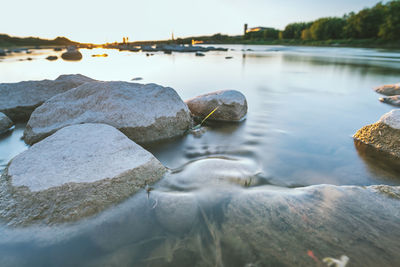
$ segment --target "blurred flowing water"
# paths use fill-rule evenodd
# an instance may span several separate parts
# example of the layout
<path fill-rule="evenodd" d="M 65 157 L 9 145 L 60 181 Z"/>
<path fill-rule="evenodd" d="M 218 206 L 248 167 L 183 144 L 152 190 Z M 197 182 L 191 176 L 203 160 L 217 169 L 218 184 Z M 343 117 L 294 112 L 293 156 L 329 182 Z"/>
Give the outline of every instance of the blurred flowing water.
<path fill-rule="evenodd" d="M 142 191 L 124 202 L 94 217 L 70 224 L 51 226 L 34 226 L 15 229 L 4 224 L 0 229 L 0 266 L 160 266 L 323 266 L 322 258 L 348 255 L 351 266 L 397 266 L 400 261 L 400 200 L 381 193 L 373 185 L 385 185 L 396 186 L 400 184 L 400 163 L 355 143 L 351 136 L 361 127 L 376 121 L 393 107 L 381 103 L 372 88 L 383 84 L 400 82 L 400 52 L 372 49 L 231 45 L 229 52 L 208 52 L 205 57 L 197 57 L 192 53 L 167 55 L 159 52 L 150 57 L 143 53 L 96 49 L 90 50 L 82 49 L 83 61 L 73 62 L 44 60 L 48 56 L 62 53 L 49 50 L 34 50 L 29 56 L 22 53 L 0 59 L 0 82 L 16 82 L 24 80 L 53 79 L 61 74 L 80 73 L 99 80 L 129 80 L 141 77 L 140 83 L 156 83 L 174 88 L 183 99 L 221 89 L 235 89 L 244 93 L 250 106 L 245 122 L 224 124 L 211 122 L 197 135 L 190 134 L 174 140 L 150 145 L 145 147 L 171 170 L 149 195 Z M 25 125 L 17 125 L 13 131 L 0 136 L 0 168 L 4 168 L 13 157 L 27 148 L 21 139 Z M 108 57 L 90 57 L 107 52 Z M 309 251 L 313 252 L 316 258 L 309 257 Z"/>

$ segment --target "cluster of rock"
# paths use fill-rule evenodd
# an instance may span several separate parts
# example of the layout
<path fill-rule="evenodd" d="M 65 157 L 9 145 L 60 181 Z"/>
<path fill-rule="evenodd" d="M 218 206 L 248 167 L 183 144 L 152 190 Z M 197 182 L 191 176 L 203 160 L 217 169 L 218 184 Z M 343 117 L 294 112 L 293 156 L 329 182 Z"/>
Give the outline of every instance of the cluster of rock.
<path fill-rule="evenodd" d="M 188 46 L 182 45 L 156 45 L 155 50 L 155 51 L 172 52 L 200 52 L 219 51 L 226 51 L 229 49 L 225 48 L 218 48 L 210 46 L 210 47 L 197 46 L 189 45 Z"/>
<path fill-rule="evenodd" d="M 375 88 L 375 91 L 386 96 L 379 99 L 382 102 L 392 105 L 396 106 L 400 106 L 400 84 L 392 84 L 390 85 L 385 85 Z"/>
<path fill-rule="evenodd" d="M 0 218 L 8 220 L 10 224 L 23 225 L 34 223 L 44 223 L 49 224 L 77 220 L 83 217 L 92 215 L 127 198 L 140 189 L 161 179 L 166 171 L 165 167 L 147 151 L 138 145 L 156 141 L 164 140 L 185 134 L 193 126 L 192 115 L 202 117 L 218 106 L 218 110 L 210 119 L 225 121 L 239 121 L 243 119 L 247 110 L 246 100 L 242 94 L 236 91 L 220 91 L 190 99 L 186 105 L 174 89 L 154 84 L 144 84 L 115 81 L 98 81 L 79 74 L 75 75 L 62 75 L 55 80 L 30 81 L 0 84 L 0 111 L 7 114 L 0 117 L 1 124 L 9 128 L 12 124 L 11 120 L 7 120 L 7 115 L 15 121 L 28 121 L 24 133 L 24 141 L 32 147 L 10 161 L 0 180 Z"/>
<path fill-rule="evenodd" d="M 166 53 L 177 52 L 191 52 L 195 53 L 197 52 L 220 51 L 227 51 L 228 49 L 227 48 L 215 47 L 211 46 L 207 47 L 201 46 L 186 45 L 170 44 L 145 45 L 138 46 L 134 45 L 124 44 L 120 44 L 116 45 L 109 45 L 108 48 L 113 48 L 121 50 L 119 51 L 123 51 L 140 52 L 138 51 L 147 52 L 162 52 Z"/>
<path fill-rule="evenodd" d="M 356 141 L 357 148 L 364 144 L 390 155 L 397 159 L 400 158 L 400 109 L 395 109 L 383 115 L 378 122 L 365 126 L 356 132 L 353 137 Z M 373 89 L 378 93 L 387 96 L 379 99 L 382 102 L 396 106 L 400 106 L 400 84 L 394 84 L 390 85 L 384 85 Z"/>
<path fill-rule="evenodd" d="M 75 60 L 80 60 L 82 59 L 82 55 L 79 51 L 77 47 L 73 46 L 70 46 L 66 49 L 68 50 L 61 55 L 62 59 L 66 60 L 77 61 Z"/>
<path fill-rule="evenodd" d="M 12 49 L 0 49 L 0 56 L 7 56 L 7 54 L 18 53 L 24 53 L 29 54 L 32 52 L 27 48 L 16 48 Z"/>

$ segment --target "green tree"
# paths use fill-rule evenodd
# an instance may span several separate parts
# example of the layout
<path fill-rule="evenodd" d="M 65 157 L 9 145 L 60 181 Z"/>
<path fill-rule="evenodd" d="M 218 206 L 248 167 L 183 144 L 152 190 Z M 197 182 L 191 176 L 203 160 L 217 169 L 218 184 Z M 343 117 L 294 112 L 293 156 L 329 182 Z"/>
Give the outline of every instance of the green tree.
<path fill-rule="evenodd" d="M 343 29 L 346 23 L 345 19 L 341 18 L 333 17 L 330 17 L 326 18 L 322 18 L 317 20 L 311 25 L 310 30 L 311 35 L 312 39 L 317 40 L 319 40 L 338 39 L 343 37 Z"/>
<path fill-rule="evenodd" d="M 400 38 L 400 1 L 396 0 L 387 3 L 384 8 L 384 20 L 382 24 L 380 26 L 379 33 L 379 37 L 380 37 L 386 40 L 399 40 Z"/>
<path fill-rule="evenodd" d="M 301 22 L 299 23 L 292 23 L 287 25 L 282 33 L 283 40 L 284 39 L 301 39 L 302 31 L 306 29 L 310 28 L 310 27 L 312 23 L 307 23 Z"/>
<path fill-rule="evenodd" d="M 349 38 L 361 38 L 365 39 L 370 38 L 377 38 L 379 33 L 380 27 L 384 20 L 385 6 L 379 3 L 372 8 L 363 9 L 356 14 L 352 13 L 348 16 L 344 30 L 345 36 Z"/>

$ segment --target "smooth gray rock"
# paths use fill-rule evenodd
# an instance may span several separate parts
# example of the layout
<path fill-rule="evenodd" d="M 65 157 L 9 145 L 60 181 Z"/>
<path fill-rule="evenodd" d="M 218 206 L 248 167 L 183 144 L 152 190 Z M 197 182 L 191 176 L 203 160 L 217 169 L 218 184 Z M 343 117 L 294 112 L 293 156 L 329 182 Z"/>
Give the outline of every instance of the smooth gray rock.
<path fill-rule="evenodd" d="M 45 58 L 48 60 L 51 61 L 57 60 L 59 58 L 56 56 L 49 56 Z"/>
<path fill-rule="evenodd" d="M 190 99 L 185 102 L 188 106 L 192 114 L 196 117 L 202 118 L 206 117 L 209 113 L 217 107 L 219 108 L 209 117 L 209 120 L 228 121 L 238 121 L 242 120 L 245 116 L 247 112 L 247 102 L 245 96 L 241 92 L 234 90 L 222 90 L 198 96 L 194 98 Z"/>
<path fill-rule="evenodd" d="M 400 95 L 400 84 L 392 84 L 388 85 L 384 85 L 376 88 L 374 90 L 378 93 L 388 96 Z"/>
<path fill-rule="evenodd" d="M 28 120 L 33 110 L 39 106 L 48 99 L 58 94 L 63 93 L 84 83 L 95 80 L 80 74 L 72 74 L 70 75 L 60 75 L 57 79 L 53 80 L 30 81 L 26 81 L 15 83 L 4 83 L 0 84 L 0 112 L 4 113 L 15 122 L 22 121 L 24 122 Z"/>
<path fill-rule="evenodd" d="M 394 95 L 396 96 L 392 96 L 384 97 L 379 99 L 381 102 L 389 104 L 395 106 L 400 106 L 400 95 Z M 399 92 L 400 94 L 400 91 Z"/>
<path fill-rule="evenodd" d="M 154 156 L 132 141 L 114 127 L 103 124 L 81 124 L 63 128 L 51 136 L 36 144 L 17 156 L 10 162 L 3 175 L 0 184 L 0 217 L 14 225 L 25 225 L 33 223 L 42 223 L 51 224 L 77 220 L 81 218 L 95 214 L 114 204 L 118 203 L 127 198 L 148 184 L 152 184 L 162 178 L 166 169 Z"/>
<path fill-rule="evenodd" d="M 379 122 L 383 123 L 389 126 L 394 129 L 400 130 L 400 109 L 395 109 L 385 114 L 380 118 Z"/>
<path fill-rule="evenodd" d="M 13 122 L 3 113 L 0 112 L 0 133 L 7 131 L 7 130 L 13 126 Z"/>
<path fill-rule="evenodd" d="M 61 55 L 62 59 L 67 60 L 75 61 L 80 60 L 82 59 L 82 55 L 76 47 L 72 46 L 70 47 L 68 47 L 66 52 L 65 52 Z"/>
<path fill-rule="evenodd" d="M 25 143 L 32 144 L 66 126 L 82 123 L 103 123 L 111 125 L 120 130 L 134 141 L 141 144 L 182 135 L 190 126 L 191 122 L 190 113 L 187 107 L 173 89 L 154 84 L 143 84 L 124 82 L 95 82 L 85 84 L 67 92 L 53 97 L 33 112 L 24 133 Z"/>

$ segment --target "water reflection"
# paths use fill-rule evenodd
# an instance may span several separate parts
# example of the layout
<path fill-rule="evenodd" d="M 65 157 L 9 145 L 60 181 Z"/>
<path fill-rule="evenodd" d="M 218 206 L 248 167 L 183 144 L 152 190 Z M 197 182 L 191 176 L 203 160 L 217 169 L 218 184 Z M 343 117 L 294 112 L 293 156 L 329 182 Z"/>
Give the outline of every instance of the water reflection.
<path fill-rule="evenodd" d="M 387 153 L 380 151 L 369 145 L 367 145 L 357 140 L 354 140 L 354 145 L 360 157 L 365 163 L 365 164 L 371 173 L 378 174 L 384 173 L 387 180 L 385 183 L 397 183 L 400 178 L 400 163 L 398 159 Z"/>

